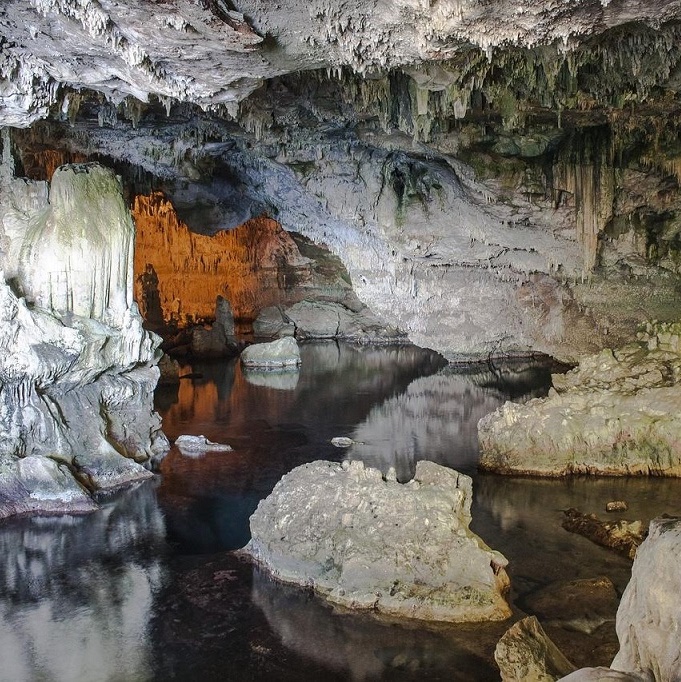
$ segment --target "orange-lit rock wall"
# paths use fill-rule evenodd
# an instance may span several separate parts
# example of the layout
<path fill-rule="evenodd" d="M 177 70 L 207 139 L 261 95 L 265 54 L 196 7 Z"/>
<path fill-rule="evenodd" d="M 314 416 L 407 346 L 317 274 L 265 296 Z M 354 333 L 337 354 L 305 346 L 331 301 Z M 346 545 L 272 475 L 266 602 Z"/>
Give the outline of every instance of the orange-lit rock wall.
<path fill-rule="evenodd" d="M 24 175 L 33 180 L 43 180 L 50 181 L 55 170 L 60 166 L 69 163 L 81 163 L 87 160 L 86 156 L 76 152 L 72 152 L 62 149 L 53 149 L 35 145 L 21 150 L 21 159 L 24 170 Z"/>
<path fill-rule="evenodd" d="M 263 307 L 281 303 L 287 305 L 301 300 L 300 288 L 312 280 L 311 260 L 302 257 L 293 239 L 276 221 L 264 217 L 253 219 L 233 230 L 219 232 L 212 237 L 194 233 L 179 219 L 171 202 L 160 191 L 147 195 L 137 195 L 133 203 L 133 215 L 137 229 L 135 249 L 135 296 L 143 316 L 152 324 L 176 323 L 180 326 L 214 318 L 216 296 L 221 295 L 230 302 L 235 319 L 248 322 L 253 320 Z"/>

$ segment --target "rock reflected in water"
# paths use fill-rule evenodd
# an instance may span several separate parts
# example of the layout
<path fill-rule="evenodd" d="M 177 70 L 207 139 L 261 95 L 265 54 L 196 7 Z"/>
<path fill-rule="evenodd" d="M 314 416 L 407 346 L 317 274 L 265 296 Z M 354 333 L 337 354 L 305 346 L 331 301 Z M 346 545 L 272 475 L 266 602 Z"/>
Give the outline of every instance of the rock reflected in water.
<path fill-rule="evenodd" d="M 150 484 L 145 484 L 105 504 L 101 510 L 87 516 L 38 517 L 5 521 L 0 532 L 0 649 L 3 658 L 0 678 L 14 682 L 33 682 L 42 678 L 54 682 L 129 680 L 141 680 L 150 678 L 151 661 L 148 630 L 154 594 L 163 582 L 162 556 L 163 552 L 164 522 Z"/>
<path fill-rule="evenodd" d="M 479 458 L 477 427 L 478 421 L 504 403 L 511 396 L 528 399 L 545 393 L 547 384 L 542 379 L 550 373 L 549 366 L 512 363 L 498 368 L 487 364 L 458 369 L 448 368 L 435 375 L 415 379 L 403 392 L 374 407 L 363 423 L 356 427 L 351 435 L 355 443 L 347 454 L 349 459 L 361 460 L 386 474 L 390 466 L 395 469 L 399 480 L 403 482 L 413 477 L 417 460 L 427 459 L 469 474 L 475 471 Z"/>

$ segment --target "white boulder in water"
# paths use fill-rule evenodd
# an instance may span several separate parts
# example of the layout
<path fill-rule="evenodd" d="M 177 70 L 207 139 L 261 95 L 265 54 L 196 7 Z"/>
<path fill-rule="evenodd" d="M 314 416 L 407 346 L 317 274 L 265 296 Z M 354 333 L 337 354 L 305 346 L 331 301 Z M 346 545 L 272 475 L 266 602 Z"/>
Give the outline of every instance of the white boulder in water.
<path fill-rule="evenodd" d="M 244 366 L 249 367 L 253 367 L 279 369 L 285 369 L 289 368 L 294 369 L 301 364 L 301 358 L 299 348 L 295 339 L 291 337 L 286 337 L 272 342 L 259 344 L 254 344 L 244 349 L 241 355 L 241 361 Z"/>
<path fill-rule="evenodd" d="M 503 620 L 512 614 L 503 596 L 510 583 L 504 569 L 508 560 L 490 548 L 468 528 L 471 520 L 472 482 L 469 477 L 426 460 L 417 463 L 415 479 L 405 484 L 383 477 L 379 470 L 365 467 L 361 461 L 339 463 L 318 461 L 300 466 L 284 476 L 250 518 L 252 539 L 244 550 L 282 581 L 312 587 L 329 601 L 349 608 L 370 609 L 394 616 L 453 622 Z"/>
<path fill-rule="evenodd" d="M 196 456 L 204 454 L 207 452 L 224 452 L 233 451 L 230 445 L 213 442 L 202 435 L 197 436 L 191 435 L 181 435 L 176 438 L 174 445 L 185 455 L 190 456 Z"/>

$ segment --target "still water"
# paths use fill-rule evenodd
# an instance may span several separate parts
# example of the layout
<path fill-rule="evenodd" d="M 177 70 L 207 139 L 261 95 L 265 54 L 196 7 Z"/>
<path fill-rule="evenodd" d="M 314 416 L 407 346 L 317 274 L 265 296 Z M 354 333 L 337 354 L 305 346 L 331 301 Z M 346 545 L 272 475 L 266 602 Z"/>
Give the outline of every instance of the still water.
<path fill-rule="evenodd" d="M 0 523 L 0 680 L 10 682 L 123 682 L 180 680 L 301 680 L 442 680 L 483 681 L 499 679 L 491 652 L 509 623 L 468 626 L 432 626 L 396 622 L 333 610 L 305 590 L 278 584 L 228 551 L 243 546 L 249 538 L 248 517 L 283 474 L 302 463 L 316 459 L 358 458 L 385 471 L 394 465 L 401 480 L 408 480 L 418 459 L 431 459 L 474 476 L 473 530 L 509 558 L 513 605 L 520 616 L 530 594 L 551 582 L 608 575 L 621 592 L 630 575 L 630 562 L 561 529 L 562 510 L 571 506 L 598 513 L 610 499 L 626 499 L 631 507 L 627 517 L 647 520 L 664 512 L 680 514 L 681 481 L 609 479 L 532 480 L 477 474 L 476 421 L 508 399 L 523 400 L 548 390 L 549 369 L 536 364 L 447 368 L 436 355 L 411 347 L 372 349 L 324 343 L 303 345 L 301 371 L 287 375 L 245 374 L 236 362 L 186 367 L 202 377 L 182 380 L 178 388 L 158 390 L 157 401 L 168 437 L 198 433 L 232 446 L 234 451 L 187 458 L 174 449 L 163 462 L 159 479 L 102 500 L 102 510 L 88 516 L 15 519 Z M 607 664 L 617 646 L 611 619 L 591 635 L 559 628 L 547 629 L 577 665 Z M 343 451 L 329 444 L 333 436 L 349 436 L 362 444 Z"/>

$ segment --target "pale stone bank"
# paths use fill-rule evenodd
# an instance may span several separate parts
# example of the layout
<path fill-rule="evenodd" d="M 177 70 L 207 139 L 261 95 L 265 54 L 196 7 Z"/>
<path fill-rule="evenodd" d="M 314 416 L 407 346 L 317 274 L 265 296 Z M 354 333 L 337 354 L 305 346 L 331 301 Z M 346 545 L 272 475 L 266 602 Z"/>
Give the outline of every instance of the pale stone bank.
<path fill-rule="evenodd" d="M 134 227 L 122 196 L 120 183 L 113 172 L 96 164 L 65 166 L 55 172 L 50 189 L 46 183 L 13 179 L 6 163 L 2 170 L 0 201 L 3 211 L 0 220 L 0 290 L 0 517 L 23 512 L 87 511 L 96 507 L 88 492 L 115 487 L 152 476 L 144 465 L 165 453 L 168 444 L 153 408 L 153 389 L 157 381 L 158 337 L 145 331 L 132 295 L 132 256 Z"/>
<path fill-rule="evenodd" d="M 384 478 L 379 470 L 365 467 L 361 461 L 338 463 L 318 461 L 298 467 L 282 478 L 269 497 L 262 501 L 250 520 L 252 539 L 244 550 L 282 581 L 312 587 L 329 601 L 345 607 L 374 610 L 393 616 L 452 622 L 502 620 L 512 613 L 503 595 L 510 584 L 505 570 L 507 559 L 489 547 L 468 528 L 471 520 L 472 484 L 470 477 L 428 461 L 419 461 L 414 479 L 403 485 L 390 476 Z"/>
<path fill-rule="evenodd" d="M 553 386 L 547 398 L 532 400 L 523 405 L 508 402 L 496 411 L 480 420 L 478 427 L 482 468 L 498 472 L 556 476 L 572 473 L 608 474 L 647 474 L 681 476 L 681 350 L 681 323 L 651 323 L 638 336 L 637 342 L 615 350 L 606 349 L 581 361 L 578 367 L 564 375 L 553 375 Z"/>

